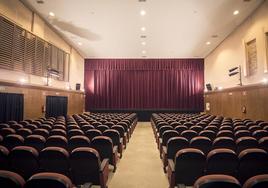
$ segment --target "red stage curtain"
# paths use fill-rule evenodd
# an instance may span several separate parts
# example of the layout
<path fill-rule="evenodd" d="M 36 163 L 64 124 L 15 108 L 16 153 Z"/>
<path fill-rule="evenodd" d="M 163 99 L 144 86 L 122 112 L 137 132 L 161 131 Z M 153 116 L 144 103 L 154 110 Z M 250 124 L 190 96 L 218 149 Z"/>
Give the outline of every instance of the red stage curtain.
<path fill-rule="evenodd" d="M 204 69 L 204 59 L 85 59 L 85 80 L 86 102 L 86 110 L 97 109 L 167 109 L 203 111 Z"/>

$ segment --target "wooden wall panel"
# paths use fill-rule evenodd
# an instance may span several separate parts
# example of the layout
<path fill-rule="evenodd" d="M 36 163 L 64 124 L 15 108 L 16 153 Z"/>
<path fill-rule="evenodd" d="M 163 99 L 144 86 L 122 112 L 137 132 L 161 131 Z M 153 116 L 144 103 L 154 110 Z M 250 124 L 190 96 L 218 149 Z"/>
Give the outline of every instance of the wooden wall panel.
<path fill-rule="evenodd" d="M 20 93 L 24 95 L 24 119 L 33 119 L 46 116 L 45 115 L 45 113 L 43 109 L 45 109 L 46 100 L 46 96 L 67 96 L 68 98 L 68 114 L 70 115 L 84 112 L 85 107 L 84 106 L 85 101 L 84 94 L 83 92 L 77 91 L 72 91 L 59 89 L 48 87 L 37 86 L 27 85 L 22 85 L 14 83 L 12 83 L 0 82 L 0 92 L 9 93 Z"/>
<path fill-rule="evenodd" d="M 225 89 L 227 90 L 209 92 L 205 93 L 205 103 L 210 103 L 210 110 L 205 110 L 208 114 L 220 115 L 228 117 L 245 118 L 249 118 L 255 120 L 260 119 L 268 121 L 268 85 L 250 85 L 252 86 L 247 86 Z M 243 113 L 242 110 L 244 106 L 247 112 Z"/>

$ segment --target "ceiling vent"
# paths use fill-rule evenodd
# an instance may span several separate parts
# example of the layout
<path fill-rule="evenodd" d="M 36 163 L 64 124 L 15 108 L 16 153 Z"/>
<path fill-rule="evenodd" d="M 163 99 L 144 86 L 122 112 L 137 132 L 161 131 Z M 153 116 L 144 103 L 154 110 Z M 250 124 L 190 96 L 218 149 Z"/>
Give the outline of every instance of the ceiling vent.
<path fill-rule="evenodd" d="M 140 38 L 146 38 L 148 36 L 144 35 L 141 35 Z"/>
<path fill-rule="evenodd" d="M 37 0 L 35 1 L 39 4 L 44 4 L 44 1 L 42 0 Z"/>
<path fill-rule="evenodd" d="M 140 2 L 146 2 L 146 0 L 137 0 Z"/>

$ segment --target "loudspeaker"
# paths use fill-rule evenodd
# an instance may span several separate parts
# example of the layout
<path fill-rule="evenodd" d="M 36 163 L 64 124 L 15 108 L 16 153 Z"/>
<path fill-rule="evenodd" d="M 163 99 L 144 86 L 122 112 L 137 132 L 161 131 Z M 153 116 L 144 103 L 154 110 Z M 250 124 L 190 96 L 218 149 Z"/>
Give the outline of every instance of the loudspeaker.
<path fill-rule="evenodd" d="M 205 85 L 207 86 L 206 87 L 208 91 L 212 91 L 212 87 L 210 83 Z"/>
<path fill-rule="evenodd" d="M 80 90 L 81 83 L 80 85 L 80 83 L 76 83 L 76 90 Z"/>

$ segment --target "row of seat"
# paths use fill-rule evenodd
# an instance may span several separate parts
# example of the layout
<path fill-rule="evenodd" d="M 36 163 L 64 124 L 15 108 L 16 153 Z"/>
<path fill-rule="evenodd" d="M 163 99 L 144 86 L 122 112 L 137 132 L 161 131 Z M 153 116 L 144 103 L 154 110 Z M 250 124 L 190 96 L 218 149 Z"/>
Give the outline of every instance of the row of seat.
<path fill-rule="evenodd" d="M 263 121 L 253 122 L 249 120 L 233 120 L 229 118 L 218 117 L 205 114 L 153 114 L 151 121 L 158 147 L 160 151 L 160 157 L 162 158 L 164 171 L 169 173 L 168 174 L 170 186 L 174 187 L 176 183 L 188 185 L 192 185 L 198 177 L 208 174 L 223 174 L 235 176 L 242 182 L 254 175 L 265 173 L 268 173 L 268 160 L 268 156 L 267 152 L 259 148 L 267 149 L 267 143 L 268 139 L 267 135 L 262 135 L 259 140 L 259 141 L 251 135 L 238 137 L 237 137 L 236 141 L 233 131 L 236 130 L 236 126 L 243 126 L 247 128 L 254 126 L 253 123 L 262 124 L 258 127 L 264 128 L 266 123 Z M 214 133 L 215 138 L 210 138 L 205 133 Z M 254 170 L 248 170 L 252 167 L 252 163 L 258 167 Z M 267 132 L 264 129 L 254 130 L 254 131 Z M 213 128 L 204 130 L 203 128 L 209 128 L 209 127 Z M 250 131 L 248 130 L 238 130 L 237 131 Z M 260 160 L 257 160 L 253 157 L 256 157 Z M 200 133 L 205 135 L 200 136 Z M 218 138 L 216 133 L 216 132 L 218 132 Z"/>
<path fill-rule="evenodd" d="M 194 183 L 194 188 L 267 188 L 268 186 L 268 174 L 264 174 L 262 175 L 258 175 L 248 179 L 244 184 L 242 187 L 239 182 L 236 178 L 226 175 L 209 175 L 201 177 Z"/>
<path fill-rule="evenodd" d="M 65 118 L 64 117 L 52 118 L 48 120 L 43 118 L 38 120 L 41 124 L 35 126 L 43 126 L 49 128 L 44 131 L 40 131 L 41 135 L 37 135 L 38 128 L 33 130 L 36 135 L 27 135 L 23 142 L 22 136 L 11 134 L 6 135 L 1 143 L 10 149 L 10 153 L 4 146 L 0 147 L 1 155 L 0 159 L 4 160 L 0 164 L 0 170 L 2 164 L 7 166 L 2 168 L 5 169 L 17 172 L 27 179 L 33 174 L 40 171 L 43 172 L 55 172 L 63 174 L 72 179 L 76 185 L 79 185 L 90 181 L 103 187 L 106 187 L 109 171 L 108 169 L 109 163 L 114 166 L 114 172 L 116 169 L 116 165 L 118 158 L 118 150 L 120 153 L 120 157 L 122 157 L 123 144 L 123 140 L 125 140 L 124 146 L 126 146 L 126 142 L 130 137 L 132 131 L 135 127 L 137 121 L 136 114 L 120 115 L 121 116 L 116 118 L 118 123 L 122 122 L 128 125 L 126 131 L 122 125 L 113 125 L 113 129 L 109 129 L 102 132 L 91 125 L 89 121 L 93 120 L 96 116 L 89 114 L 80 114 Z M 84 135 L 82 128 L 86 126 L 90 127 Z M 66 131 L 74 133 L 71 137 L 65 136 Z M 17 146 L 18 137 L 22 145 L 28 145 L 26 146 Z M 29 122 L 24 124 L 24 126 L 28 126 L 37 120 Z M 8 122 L 8 125 L 14 125 L 18 123 L 14 122 Z M 106 117 L 108 119 L 113 118 L 112 114 Z M 99 173 L 100 169 L 103 169 L 104 174 Z M 75 161 L 82 163 L 74 165 Z M 41 133 L 48 132 L 47 136 Z M 83 169 L 86 166 L 90 170 Z M 76 155 L 81 157 L 78 158 L 74 158 Z M 87 163 L 89 165 L 83 165 L 83 163 Z M 95 160 L 89 159 L 93 157 Z M 86 160 L 82 161 L 84 157 Z M 1 129 L 7 129 L 7 127 Z"/>

